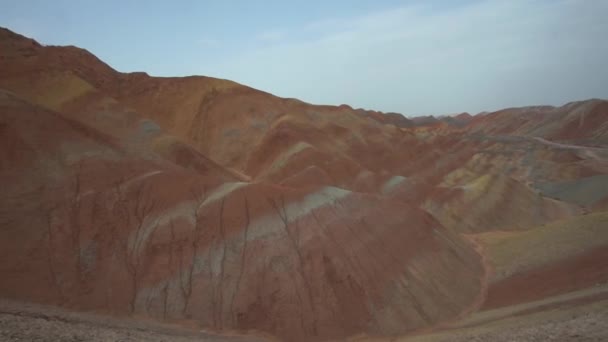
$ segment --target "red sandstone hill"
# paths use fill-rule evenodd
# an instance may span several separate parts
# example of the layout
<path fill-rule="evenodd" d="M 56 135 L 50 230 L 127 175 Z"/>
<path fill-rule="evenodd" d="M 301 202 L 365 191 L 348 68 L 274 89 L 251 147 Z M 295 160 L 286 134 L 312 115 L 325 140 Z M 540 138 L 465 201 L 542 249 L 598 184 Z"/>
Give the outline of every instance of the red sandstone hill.
<path fill-rule="evenodd" d="M 608 200 L 608 162 L 605 147 L 608 128 L 608 101 L 594 100 L 554 107 L 510 109 L 482 116 L 458 115 L 450 119 L 408 119 L 398 114 L 356 110 L 348 106 L 316 106 L 293 99 L 285 99 L 229 81 L 205 77 L 160 78 L 141 73 L 120 73 L 80 48 L 45 46 L 5 29 L 0 29 L 0 175 L 3 181 L 0 210 L 0 297 L 56 305 L 71 309 L 150 318 L 221 332 L 258 332 L 289 341 L 335 340 L 355 336 L 394 336 L 437 325 L 479 309 L 489 288 L 495 305 L 507 305 L 531 298 L 524 288 L 509 293 L 510 277 L 490 279 L 488 262 L 469 234 L 536 232 L 544 224 L 578 219 L 591 211 L 601 219 Z M 513 278 L 576 256 L 574 251 L 512 270 Z M 555 280 L 554 295 L 583 285 L 548 272 Z M 579 246 L 596 250 L 608 247 L 608 239 L 597 237 L 578 241 Z M 591 263 L 578 268 L 595 270 L 591 282 L 608 280 L 607 268 Z M 566 233 L 556 231 L 545 238 L 559 241 Z"/>

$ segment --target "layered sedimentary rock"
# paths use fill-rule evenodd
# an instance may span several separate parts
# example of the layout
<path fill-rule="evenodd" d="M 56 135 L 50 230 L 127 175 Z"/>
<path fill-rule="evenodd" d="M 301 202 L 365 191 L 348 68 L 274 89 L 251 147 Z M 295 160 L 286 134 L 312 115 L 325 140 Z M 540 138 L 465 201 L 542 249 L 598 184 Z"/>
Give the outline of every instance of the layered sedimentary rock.
<path fill-rule="evenodd" d="M 516 234 L 556 221 L 577 222 L 583 213 L 599 212 L 587 220 L 600 220 L 608 202 L 607 155 L 605 147 L 606 101 L 594 100 L 555 107 L 513 109 L 472 117 L 468 115 L 410 120 L 395 114 L 353 109 L 348 106 L 315 106 L 293 99 L 284 99 L 226 80 L 204 77 L 158 78 L 142 73 L 119 73 L 86 51 L 73 47 L 46 47 L 2 28 L 0 38 L 0 176 L 3 181 L 0 208 L 0 296 L 110 314 L 141 316 L 217 331 L 259 332 L 290 341 L 343 339 L 355 335 L 392 336 L 436 325 L 480 308 L 490 280 L 492 306 L 522 300 L 501 292 L 498 280 L 489 277 L 487 261 L 467 234 L 504 232 Z M 596 250 L 607 244 L 602 234 L 592 247 Z M 599 269 L 594 281 L 605 278 L 600 264 Z M 530 269 L 543 269 L 538 262 Z"/>

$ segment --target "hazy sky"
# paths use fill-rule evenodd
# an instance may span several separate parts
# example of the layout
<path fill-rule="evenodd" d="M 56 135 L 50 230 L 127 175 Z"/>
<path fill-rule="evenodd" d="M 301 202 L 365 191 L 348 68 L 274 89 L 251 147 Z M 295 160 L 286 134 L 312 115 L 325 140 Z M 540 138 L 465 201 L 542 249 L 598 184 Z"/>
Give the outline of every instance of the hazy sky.
<path fill-rule="evenodd" d="M 229 79 L 285 97 L 293 97 L 319 104 L 349 104 L 355 107 L 398 112 L 410 115 L 482 111 L 531 104 L 562 104 L 569 101 L 595 97 L 608 98 L 608 0 L 461 0 L 457 1 L 389 0 L 336 0 L 278 1 L 228 0 L 198 1 L 72 0 L 0 0 L 0 25 L 32 37 L 45 44 L 76 45 L 87 49 L 120 71 L 146 71 L 152 75 L 167 76 L 199 74 Z"/>

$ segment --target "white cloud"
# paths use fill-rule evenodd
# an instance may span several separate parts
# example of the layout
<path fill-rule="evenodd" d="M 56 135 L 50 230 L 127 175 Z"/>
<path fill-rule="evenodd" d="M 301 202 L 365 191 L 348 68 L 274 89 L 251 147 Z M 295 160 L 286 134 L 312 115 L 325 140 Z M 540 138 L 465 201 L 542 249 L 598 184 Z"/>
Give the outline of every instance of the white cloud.
<path fill-rule="evenodd" d="M 196 42 L 199 44 L 204 46 L 211 47 L 218 45 L 218 40 L 210 37 L 202 37 Z"/>
<path fill-rule="evenodd" d="M 277 42 L 283 40 L 287 37 L 287 33 L 285 30 L 279 29 L 275 29 L 273 30 L 263 31 L 255 36 L 255 40 L 263 42 Z"/>
<path fill-rule="evenodd" d="M 257 40 L 275 43 L 255 45 L 214 68 L 219 75 L 286 97 L 297 97 L 310 102 L 337 104 L 343 103 L 381 110 L 418 114 L 469 111 L 473 112 L 510 106 L 532 104 L 559 104 L 572 100 L 593 97 L 608 97 L 608 68 L 604 65 L 608 57 L 608 46 L 604 43 L 608 32 L 608 0 L 505 1 L 487 0 L 438 12 L 423 5 L 406 6 L 353 18 L 331 18 L 291 30 L 290 37 L 301 37 L 297 40 L 287 40 L 285 30 L 269 31 L 259 35 Z"/>

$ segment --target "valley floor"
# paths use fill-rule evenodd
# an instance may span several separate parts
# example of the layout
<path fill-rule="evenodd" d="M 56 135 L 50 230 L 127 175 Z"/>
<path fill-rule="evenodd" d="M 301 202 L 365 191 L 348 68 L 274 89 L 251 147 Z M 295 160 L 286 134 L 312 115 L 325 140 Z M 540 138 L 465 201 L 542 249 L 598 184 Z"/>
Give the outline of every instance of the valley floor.
<path fill-rule="evenodd" d="M 608 283 L 587 289 L 557 296 L 538 301 L 491 310 L 482 311 L 475 313 L 469 317 L 437 332 L 427 333 L 396 340 L 394 341 L 415 342 L 513 341 L 608 341 Z"/>
<path fill-rule="evenodd" d="M 534 302 L 496 309 L 477 312 L 467 318 L 432 332 L 424 332 L 414 336 L 390 339 L 390 341 L 418 342 L 515 341 L 608 341 L 608 283 L 583 290 L 557 296 Z M 0 302 L 0 341 L 122 341 L 126 342 L 153 341 L 191 342 L 196 341 L 222 342 L 265 341 L 272 340 L 259 337 L 230 335 L 218 335 L 179 328 L 169 325 L 129 319 L 121 320 L 96 315 L 71 313 L 60 309 L 12 302 Z M 358 338 L 354 341 L 388 341 L 385 339 Z"/>
<path fill-rule="evenodd" d="M 23 342 L 27 341 L 48 342 L 106 341 L 135 342 L 143 341 L 150 342 L 195 342 L 242 342 L 269 341 L 262 338 L 212 334 L 149 321 L 111 318 L 93 314 L 69 312 L 61 309 L 30 304 L 23 304 L 14 302 L 0 301 L 0 341 Z"/>

